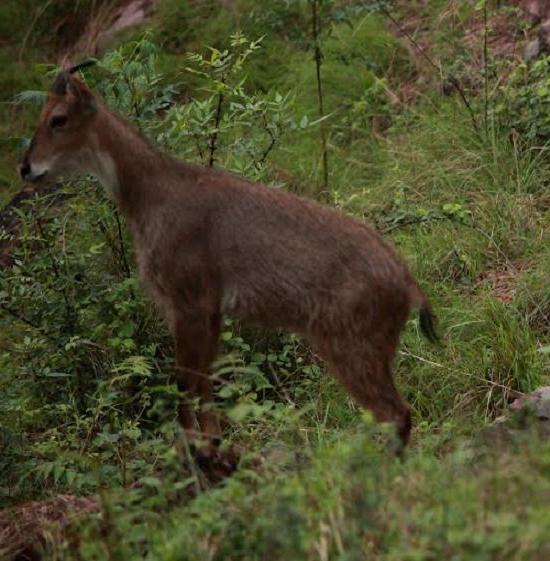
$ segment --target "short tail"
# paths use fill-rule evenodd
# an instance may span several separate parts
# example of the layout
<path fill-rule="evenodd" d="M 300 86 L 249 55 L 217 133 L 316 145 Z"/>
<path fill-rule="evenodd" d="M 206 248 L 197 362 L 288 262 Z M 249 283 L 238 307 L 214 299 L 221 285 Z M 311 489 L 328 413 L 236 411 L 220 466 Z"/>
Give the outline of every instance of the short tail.
<path fill-rule="evenodd" d="M 418 286 L 413 285 L 412 300 L 413 305 L 419 309 L 419 323 L 421 331 L 430 342 L 434 343 L 438 343 L 440 339 L 435 327 L 436 319 L 429 302 L 424 294 Z"/>
<path fill-rule="evenodd" d="M 435 317 L 431 309 L 430 305 L 426 301 L 426 305 L 421 305 L 419 312 L 419 321 L 420 327 L 422 332 L 430 342 L 434 343 L 438 343 L 440 339 L 435 328 Z"/>

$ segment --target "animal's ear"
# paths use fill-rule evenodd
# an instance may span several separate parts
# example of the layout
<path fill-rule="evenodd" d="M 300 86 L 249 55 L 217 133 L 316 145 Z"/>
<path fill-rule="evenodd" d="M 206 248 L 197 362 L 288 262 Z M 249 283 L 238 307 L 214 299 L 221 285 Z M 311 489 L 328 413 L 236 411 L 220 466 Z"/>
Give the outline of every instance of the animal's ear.
<path fill-rule="evenodd" d="M 75 105 L 80 113 L 86 116 L 94 114 L 97 108 L 96 101 L 93 93 L 81 79 L 76 75 L 67 74 L 66 83 L 66 94 Z"/>
<path fill-rule="evenodd" d="M 67 97 L 69 102 L 78 106 L 78 110 L 86 114 L 94 113 L 96 109 L 96 104 L 94 95 L 79 76 L 77 72 L 83 68 L 96 64 L 94 60 L 90 60 L 76 65 L 71 65 L 69 60 L 65 59 L 62 65 L 63 69 L 57 76 L 52 86 L 51 91 L 56 95 L 62 97 Z"/>
<path fill-rule="evenodd" d="M 66 71 L 61 71 L 57 76 L 51 88 L 51 92 L 59 96 L 65 96 L 67 92 L 67 88 L 69 77 Z"/>

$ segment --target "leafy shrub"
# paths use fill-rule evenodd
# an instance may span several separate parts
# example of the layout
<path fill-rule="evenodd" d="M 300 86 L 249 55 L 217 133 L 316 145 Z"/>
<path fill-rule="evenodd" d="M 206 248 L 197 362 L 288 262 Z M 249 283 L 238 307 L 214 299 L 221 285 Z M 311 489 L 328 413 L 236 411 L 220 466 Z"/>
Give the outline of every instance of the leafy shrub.
<path fill-rule="evenodd" d="M 186 159 L 197 160 L 204 165 L 212 166 L 218 161 L 224 162 L 225 167 L 249 177 L 259 179 L 263 177 L 263 171 L 268 157 L 284 132 L 294 126 L 288 114 L 290 98 L 273 91 L 269 94 L 248 93 L 246 87 L 246 63 L 261 47 L 261 42 L 249 40 L 239 32 L 230 36 L 230 48 L 222 50 L 211 48 L 208 56 L 193 52 L 187 56 L 188 64 L 186 71 L 198 79 L 197 89 L 206 93 L 205 99 L 194 99 L 189 103 L 173 107 L 162 122 L 162 132 L 157 136 L 160 142 Z"/>
<path fill-rule="evenodd" d="M 496 112 L 508 128 L 513 128 L 525 138 L 531 140 L 546 141 L 550 139 L 550 117 L 546 108 L 550 102 L 550 56 L 545 56 L 536 60 L 531 64 L 522 64 L 515 69 L 503 91 L 503 100 L 496 107 Z"/>
<path fill-rule="evenodd" d="M 32 199 L 18 211 L 21 224 L 12 266 L 0 272 L 0 304 L 10 315 L 2 320 L 16 330 L 11 352 L 2 359 L 12 368 L 10 379 L 25 398 L 25 405 L 6 394 L 0 420 L 7 425 L 5 460 L 12 469 L 4 474 L 10 493 L 23 494 L 31 482 L 41 482 L 53 488 L 87 491 L 102 485 L 126 485 L 141 478 L 154 476 L 158 457 L 168 455 L 177 432 L 174 417 L 178 395 L 170 377 L 173 366 L 171 343 L 165 328 L 137 282 L 128 237 L 118 214 L 93 183 L 86 179 L 66 184 L 61 191 Z M 177 104 L 177 86 L 166 84 L 157 69 L 158 49 L 147 36 L 128 43 L 103 57 L 99 69 L 89 72 L 89 81 L 112 106 L 135 121 L 144 134 L 153 136 L 167 147 L 191 159 L 220 159 L 229 167 L 257 178 L 262 175 L 270 152 L 291 122 L 285 114 L 289 99 L 277 94 L 247 94 L 244 85 L 247 60 L 260 46 L 237 33 L 231 40 L 230 50 L 212 51 L 209 58 L 196 54 L 189 56 L 189 72 L 198 77 L 207 97 Z M 282 416 L 275 404 L 285 371 L 305 368 L 304 358 L 290 356 L 289 349 L 297 345 L 290 339 L 276 339 L 260 353 L 253 342 L 256 336 L 249 331 L 250 344 L 239 335 L 241 328 L 228 320 L 223 337 L 227 357 L 221 359 L 216 371 L 221 383 L 218 398 L 224 403 L 229 418 L 238 421 Z M 37 93 L 26 93 L 20 98 L 34 103 L 43 98 Z M 23 436 L 30 430 L 41 435 L 32 442 L 24 442 Z M 275 378 L 271 364 L 279 368 Z"/>

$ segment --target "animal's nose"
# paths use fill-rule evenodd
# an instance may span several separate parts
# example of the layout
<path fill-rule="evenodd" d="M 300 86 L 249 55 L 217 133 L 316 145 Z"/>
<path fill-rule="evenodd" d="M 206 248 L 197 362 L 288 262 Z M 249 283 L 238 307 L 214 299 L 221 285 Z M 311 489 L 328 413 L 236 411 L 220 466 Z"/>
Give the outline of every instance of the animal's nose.
<path fill-rule="evenodd" d="M 24 160 L 21 164 L 19 169 L 21 178 L 25 180 L 30 173 L 31 172 L 31 168 L 29 163 L 28 160 Z"/>

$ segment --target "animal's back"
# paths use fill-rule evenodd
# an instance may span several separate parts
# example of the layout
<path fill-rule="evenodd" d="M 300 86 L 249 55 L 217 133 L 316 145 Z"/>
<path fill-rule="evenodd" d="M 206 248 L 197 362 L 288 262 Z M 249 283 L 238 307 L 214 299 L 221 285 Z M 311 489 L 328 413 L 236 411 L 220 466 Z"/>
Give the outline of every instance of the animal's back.
<path fill-rule="evenodd" d="M 211 241 L 221 278 L 223 311 L 281 326 L 302 329 L 332 313 L 336 309 L 366 308 L 363 312 L 375 314 L 376 300 L 391 298 L 397 305 L 408 306 L 410 275 L 404 262 L 388 244 L 370 227 L 336 210 L 278 189 L 249 183 L 226 174 L 212 174 L 204 187 L 218 192 L 220 203 L 210 221 Z"/>

